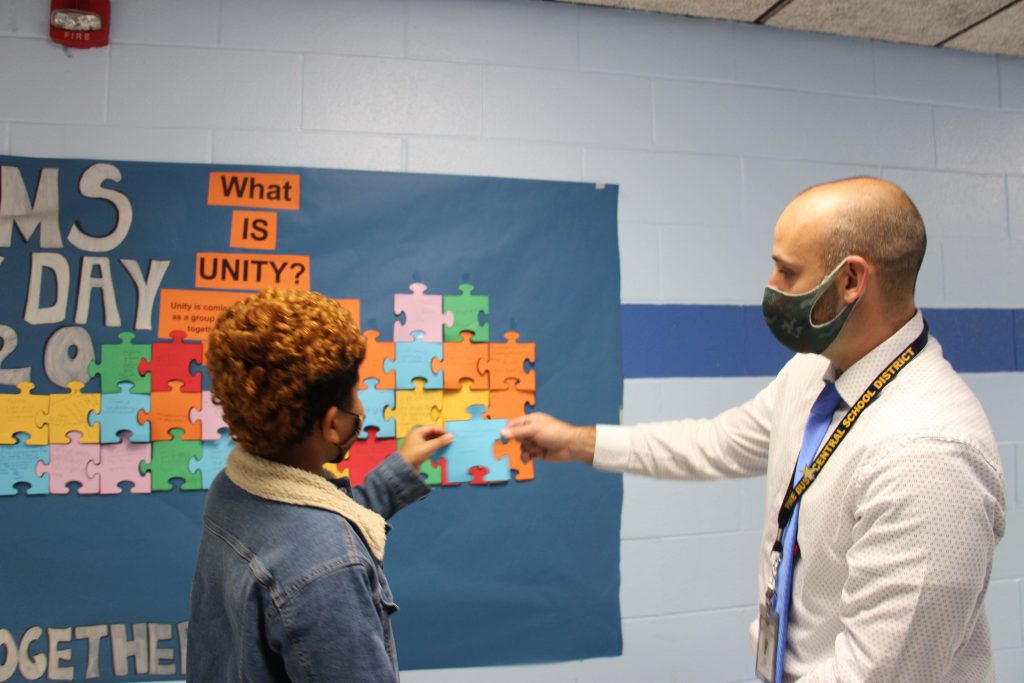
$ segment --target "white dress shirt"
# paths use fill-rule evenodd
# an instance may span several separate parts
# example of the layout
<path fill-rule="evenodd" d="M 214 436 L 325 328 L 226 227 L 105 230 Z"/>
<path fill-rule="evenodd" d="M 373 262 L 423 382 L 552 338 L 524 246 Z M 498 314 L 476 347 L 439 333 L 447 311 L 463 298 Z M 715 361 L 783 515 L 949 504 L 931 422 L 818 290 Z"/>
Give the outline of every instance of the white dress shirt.
<path fill-rule="evenodd" d="M 974 682 L 995 680 L 989 630 L 984 604 L 994 549 L 1005 528 L 1005 485 L 995 440 L 981 404 L 944 358 L 938 341 L 931 337 L 922 351 L 871 403 L 802 499 L 798 531 L 801 556 L 795 568 L 785 669 L 786 681 Z M 797 354 L 753 400 L 709 420 L 683 420 L 626 427 L 601 425 L 597 428 L 596 467 L 663 478 L 696 479 L 766 475 L 765 523 L 761 543 L 758 595 L 763 597 L 771 570 L 771 551 L 778 528 L 776 515 L 790 483 L 810 407 L 834 369 L 822 355 Z M 924 329 L 921 313 L 837 378 L 836 387 L 843 400 L 833 417 L 833 428 L 869 385 Z M 756 621 L 751 627 L 752 643 L 756 642 Z"/>

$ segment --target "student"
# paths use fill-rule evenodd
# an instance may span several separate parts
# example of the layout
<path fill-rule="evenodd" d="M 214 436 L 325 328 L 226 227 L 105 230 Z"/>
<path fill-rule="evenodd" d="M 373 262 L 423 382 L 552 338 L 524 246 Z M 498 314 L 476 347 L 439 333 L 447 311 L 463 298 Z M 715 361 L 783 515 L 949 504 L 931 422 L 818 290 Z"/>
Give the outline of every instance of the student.
<path fill-rule="evenodd" d="M 324 463 L 339 461 L 359 436 L 365 415 L 356 390 L 366 342 L 343 307 L 317 292 L 266 291 L 231 307 L 220 316 L 208 340 L 206 365 L 236 446 L 209 490 L 192 590 L 187 659 L 188 681 L 370 681 L 377 683 L 399 680 L 390 616 L 397 609 L 382 568 L 388 517 L 429 492 L 417 471 L 430 454 L 453 441 L 439 426 L 411 430 L 402 447 L 368 475 L 364 485 L 350 489 L 347 479 L 329 480 L 323 470 Z"/>

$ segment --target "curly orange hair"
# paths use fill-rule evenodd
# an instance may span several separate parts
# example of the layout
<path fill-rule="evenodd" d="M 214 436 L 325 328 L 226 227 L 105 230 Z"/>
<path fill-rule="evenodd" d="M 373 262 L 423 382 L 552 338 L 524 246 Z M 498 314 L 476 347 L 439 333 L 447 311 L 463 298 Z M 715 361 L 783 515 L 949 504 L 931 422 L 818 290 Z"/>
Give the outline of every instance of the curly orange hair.
<path fill-rule="evenodd" d="M 271 458 L 285 447 L 298 442 L 311 433 L 314 424 L 331 405 L 348 408 L 366 347 L 365 340 L 347 311 L 336 302 L 317 292 L 267 290 L 233 305 L 221 314 L 209 336 L 207 344 L 206 365 L 211 375 L 214 400 L 222 405 L 225 419 L 235 440 L 250 453 Z"/>

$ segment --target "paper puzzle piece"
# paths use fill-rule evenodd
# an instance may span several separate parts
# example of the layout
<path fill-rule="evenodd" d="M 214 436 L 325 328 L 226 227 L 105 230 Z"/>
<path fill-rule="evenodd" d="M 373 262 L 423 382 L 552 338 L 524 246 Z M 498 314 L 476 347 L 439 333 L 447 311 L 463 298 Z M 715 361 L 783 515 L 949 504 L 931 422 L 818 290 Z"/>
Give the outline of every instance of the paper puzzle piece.
<path fill-rule="evenodd" d="M 365 412 L 365 418 L 362 431 L 359 436 L 359 440 L 368 438 L 368 429 L 376 428 L 378 438 L 394 438 L 396 426 L 394 417 L 395 401 L 395 390 L 380 390 L 376 388 L 377 379 L 369 378 L 365 380 L 369 388 L 357 390 Z"/>
<path fill-rule="evenodd" d="M 0 496 L 13 496 L 18 494 L 17 484 L 23 483 L 28 485 L 26 493 L 30 495 L 50 494 L 49 474 L 40 475 L 37 471 L 37 463 L 49 465 L 49 445 L 31 445 L 27 444 L 28 434 L 18 432 L 16 444 L 0 446 Z"/>
<path fill-rule="evenodd" d="M 527 411 L 527 406 L 534 407 L 536 402 L 536 394 L 532 391 L 523 391 L 518 388 L 518 381 L 513 379 L 507 379 L 504 390 L 491 390 L 490 395 L 490 402 L 486 417 L 493 418 L 505 418 L 509 419 L 525 415 Z"/>
<path fill-rule="evenodd" d="M 443 309 L 446 315 L 451 314 L 454 320 L 444 328 L 444 341 L 451 342 L 457 342 L 461 339 L 460 332 L 467 331 L 473 333 L 475 341 L 479 343 L 485 343 L 490 341 L 489 330 L 489 323 L 481 321 L 481 315 L 489 313 L 489 297 L 485 295 L 479 295 L 473 294 L 474 286 L 467 283 L 459 285 L 461 295 L 444 295 L 443 300 Z"/>
<path fill-rule="evenodd" d="M 489 344 L 483 343 L 474 343 L 473 333 L 462 331 L 460 342 L 444 342 L 442 348 L 442 358 L 432 363 L 432 369 L 443 374 L 444 389 L 460 389 L 463 378 L 471 380 L 473 389 L 484 390 L 489 388 L 488 379 L 486 368 L 489 355 Z"/>
<path fill-rule="evenodd" d="M 212 392 L 204 389 L 201 393 L 201 409 L 194 408 L 190 409 L 188 417 L 191 422 L 200 424 L 201 440 L 206 441 L 218 441 L 221 437 L 221 430 L 227 430 L 228 427 L 224 420 L 222 407 L 214 402 Z"/>
<path fill-rule="evenodd" d="M 412 283 L 409 288 L 413 294 L 396 294 L 394 298 L 394 312 L 396 316 L 404 314 L 405 322 L 395 321 L 393 338 L 395 342 L 413 342 L 413 333 L 420 330 L 424 333 L 423 342 L 443 342 L 443 327 L 454 324 L 454 319 L 451 313 L 443 313 L 443 296 L 425 294 L 428 285 L 421 283 Z M 396 388 L 402 388 L 399 384 Z"/>
<path fill-rule="evenodd" d="M 120 440 L 116 443 L 107 443 L 101 444 L 99 453 L 100 457 L 98 464 L 88 463 L 87 472 L 90 477 L 98 477 L 100 495 L 117 495 L 122 493 L 121 483 L 132 483 L 131 494 L 147 494 L 151 492 L 151 475 L 141 473 L 141 463 L 150 463 L 152 456 L 151 443 L 133 443 L 129 441 L 127 432 L 122 432 Z"/>
<path fill-rule="evenodd" d="M 430 343 L 425 341 L 422 331 L 417 330 L 413 335 L 412 342 L 396 343 L 396 362 L 385 361 L 385 368 L 396 372 L 396 390 L 413 389 L 415 379 L 420 378 L 425 380 L 425 389 L 443 389 L 443 373 L 432 370 L 435 360 L 440 363 L 443 352 L 443 343 Z"/>
<path fill-rule="evenodd" d="M 139 421 L 148 421 L 150 428 L 150 437 L 153 442 L 172 440 L 171 432 L 176 429 L 181 430 L 184 440 L 199 441 L 202 437 L 201 424 L 189 421 L 193 410 L 201 410 L 202 393 L 185 393 L 181 381 L 170 381 L 170 390 L 151 393 L 151 407 L 149 412 L 139 411 Z"/>
<path fill-rule="evenodd" d="M 100 431 L 100 443 L 112 444 L 121 442 L 120 432 L 130 432 L 130 441 L 137 443 L 148 443 L 150 439 L 150 424 L 139 422 L 139 414 L 150 410 L 150 396 L 130 393 L 132 383 L 125 381 L 118 384 L 119 392 L 100 394 L 100 411 L 89 415 L 89 423 L 92 427 L 99 423 Z"/>
<path fill-rule="evenodd" d="M 471 482 L 475 476 L 470 470 L 475 467 L 484 467 L 488 471 L 482 478 L 483 482 L 490 483 L 508 481 L 512 475 L 506 458 L 497 459 L 494 454 L 494 442 L 501 439 L 500 431 L 508 425 L 506 419 L 486 419 L 482 417 L 487 407 L 480 405 L 468 407 L 473 419 L 466 421 L 450 421 L 445 423 L 445 429 L 455 437 L 451 444 L 436 452 L 434 459 L 444 458 L 446 462 L 445 486 Z"/>
<path fill-rule="evenodd" d="M 67 384 L 68 393 L 50 395 L 48 410 L 37 417 L 38 424 L 48 426 L 49 440 L 51 444 L 70 444 L 69 432 L 77 432 L 80 436 L 79 442 L 83 444 L 100 444 L 100 428 L 98 424 L 90 424 L 89 413 L 99 413 L 101 394 L 90 394 L 82 393 L 83 383 L 79 381 L 72 381 Z"/>
<path fill-rule="evenodd" d="M 25 445 L 49 445 L 49 433 L 47 427 L 38 423 L 38 417 L 49 409 L 50 395 L 39 395 L 31 393 L 35 385 L 30 382 L 17 383 L 18 394 L 0 394 L 0 444 L 14 444 L 20 442 L 14 437 L 19 432 L 27 435 Z"/>
<path fill-rule="evenodd" d="M 390 455 L 397 450 L 397 442 L 394 438 L 378 439 L 378 434 L 376 428 L 370 428 L 368 432 L 368 439 L 354 443 L 346 458 L 340 465 L 347 468 L 351 486 L 364 484 L 367 474 L 371 471 Z"/>
<path fill-rule="evenodd" d="M 536 346 L 535 342 L 523 343 L 518 343 L 519 333 L 514 331 L 505 332 L 506 343 L 489 343 L 489 359 L 486 364 L 486 368 L 489 374 L 489 387 L 493 390 L 504 390 L 506 381 L 511 378 L 519 381 L 519 389 L 525 391 L 536 391 L 536 374 L 532 369 L 528 371 L 524 368 L 526 362 L 534 363 L 536 358 Z"/>
<path fill-rule="evenodd" d="M 201 489 L 208 489 L 219 472 L 225 468 L 228 456 L 235 445 L 229 434 L 226 426 L 220 431 L 218 440 L 203 440 L 200 459 L 190 461 L 189 470 L 194 473 L 198 472 L 201 476 Z"/>
<path fill-rule="evenodd" d="M 445 478 L 444 471 L 446 468 L 446 461 L 442 458 L 436 461 L 429 458 L 420 466 L 420 474 L 423 475 L 423 481 L 429 486 L 438 486 L 443 485 Z"/>
<path fill-rule="evenodd" d="M 473 405 L 489 406 L 489 391 L 476 391 L 471 388 L 471 380 L 463 380 L 461 387 L 458 391 L 445 390 L 443 394 L 442 410 L 444 422 L 455 421 L 463 421 L 472 419 L 472 415 L 467 408 Z"/>
<path fill-rule="evenodd" d="M 202 457 L 203 442 L 182 440 L 183 431 L 175 428 L 171 433 L 172 441 L 157 441 L 152 444 L 152 462 L 143 462 L 140 466 L 140 472 L 152 474 L 151 485 L 152 491 L 173 491 L 172 479 L 183 479 L 181 490 L 202 490 L 202 477 L 200 472 L 193 472 L 190 468 L 190 460 L 199 461 Z"/>
<path fill-rule="evenodd" d="M 472 479 L 468 482 L 472 485 L 484 485 L 488 483 L 486 478 L 490 470 L 482 466 L 475 466 L 470 468 L 469 473 Z"/>
<path fill-rule="evenodd" d="M 177 381 L 182 383 L 182 392 L 197 393 L 202 390 L 202 376 L 193 370 L 193 365 L 199 366 L 202 362 L 203 346 L 201 342 L 185 342 L 186 333 L 179 330 L 171 331 L 172 342 L 156 342 L 152 344 L 151 360 L 142 359 L 139 364 L 139 371 L 144 375 L 148 373 L 151 378 L 151 389 L 153 393 L 170 391 L 169 382 Z"/>
<path fill-rule="evenodd" d="M 443 391 L 439 390 L 425 390 L 423 379 L 416 379 L 414 390 L 396 390 L 396 407 L 394 411 L 385 412 L 386 417 L 394 416 L 396 427 L 396 438 L 403 438 L 413 428 L 417 426 L 428 425 L 442 426 Z"/>
<path fill-rule="evenodd" d="M 151 377 L 140 373 L 140 361 L 151 359 L 152 344 L 136 344 L 132 341 L 136 335 L 132 332 L 123 332 L 118 335 L 121 340 L 120 344 L 101 344 L 101 363 L 90 362 L 88 368 L 90 377 L 100 376 L 100 393 L 119 393 L 118 385 L 124 382 L 130 382 L 130 392 L 136 394 L 149 394 L 151 390 Z"/>
<path fill-rule="evenodd" d="M 360 377 L 361 383 L 359 388 L 367 388 L 366 379 L 373 378 L 378 380 L 376 387 L 379 390 L 395 390 L 395 371 L 385 369 L 385 363 L 389 362 L 393 364 L 395 360 L 395 342 L 386 342 L 378 340 L 380 332 L 376 330 L 367 330 L 363 333 L 366 338 L 366 352 L 360 368 Z"/>
<path fill-rule="evenodd" d="M 497 459 L 505 459 L 510 469 L 516 473 L 515 478 L 516 481 L 524 481 L 535 479 L 534 464 L 532 460 L 527 461 L 522 455 L 520 442 L 511 440 L 506 443 L 500 442 L 495 443 L 494 448 L 494 454 Z"/>
<path fill-rule="evenodd" d="M 50 454 L 49 463 L 41 462 L 36 463 L 36 474 L 41 477 L 45 473 L 49 473 L 51 494 L 69 494 L 68 484 L 75 482 L 79 483 L 78 494 L 82 495 L 97 494 L 100 490 L 99 478 L 88 473 L 88 463 L 99 464 L 100 458 L 100 443 L 88 444 L 80 442 L 81 432 L 68 432 L 69 442 L 66 444 L 51 444 L 49 448 Z"/>

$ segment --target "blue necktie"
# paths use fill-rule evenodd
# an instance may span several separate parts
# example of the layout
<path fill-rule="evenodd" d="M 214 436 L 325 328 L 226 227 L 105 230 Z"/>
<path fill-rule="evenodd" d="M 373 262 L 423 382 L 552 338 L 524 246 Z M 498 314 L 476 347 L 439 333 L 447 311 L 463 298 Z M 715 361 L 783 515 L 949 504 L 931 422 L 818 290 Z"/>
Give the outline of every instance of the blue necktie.
<path fill-rule="evenodd" d="M 774 598 L 774 607 L 779 616 L 779 623 L 775 681 L 779 683 L 783 682 L 784 656 L 786 651 L 788 622 L 791 601 L 793 572 L 795 564 L 794 551 L 796 543 L 800 502 L 794 508 L 793 514 L 785 528 L 782 539 L 782 555 L 776 581 L 776 594 Z M 841 399 L 832 382 L 827 382 L 812 407 L 808 419 L 800 452 L 798 458 L 793 480 L 794 485 L 803 478 L 803 469 L 809 465 L 817 454 L 820 445 L 831 422 L 833 414 Z"/>

